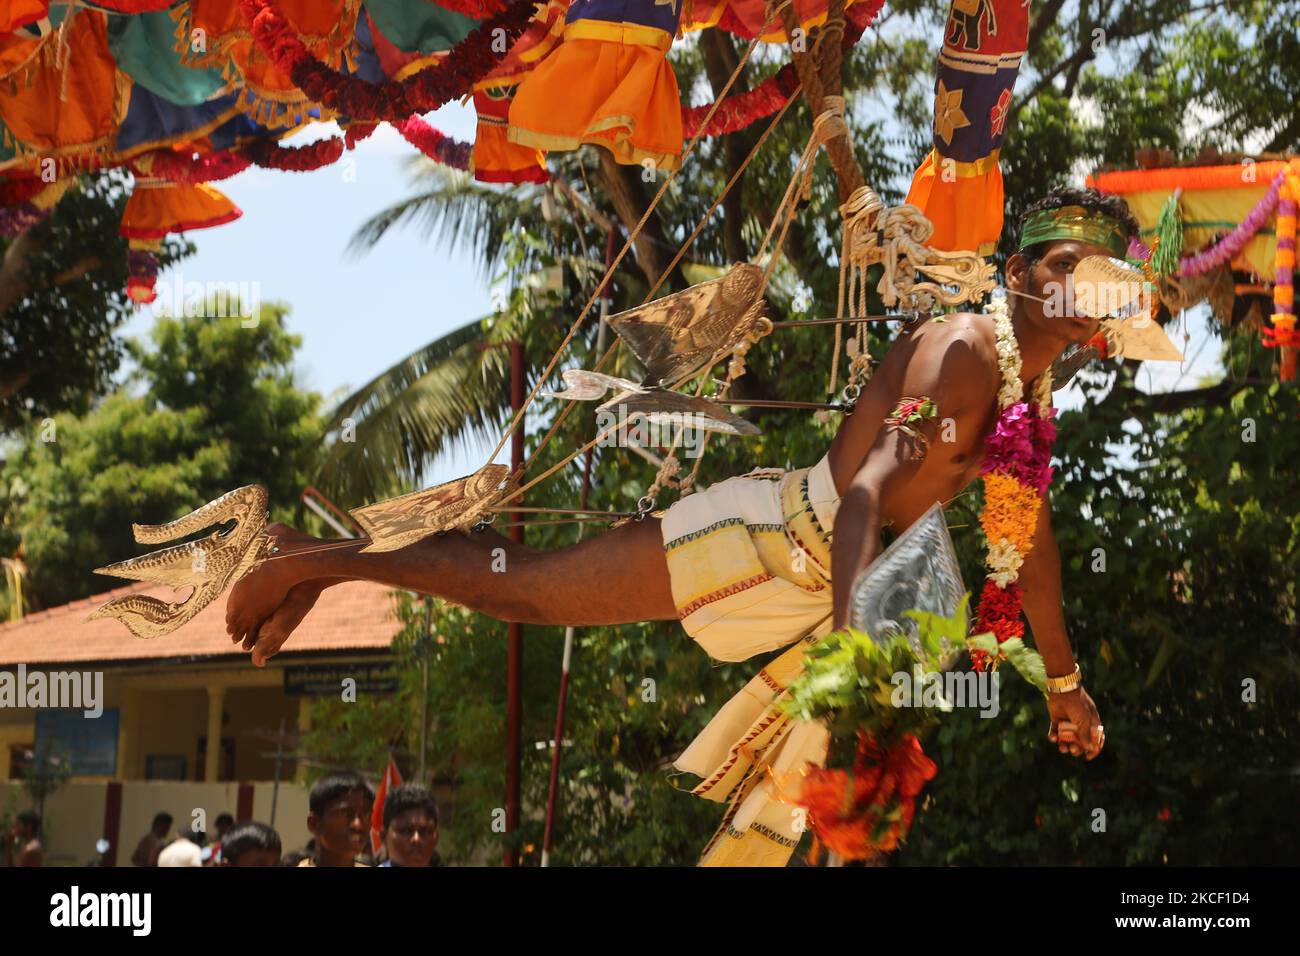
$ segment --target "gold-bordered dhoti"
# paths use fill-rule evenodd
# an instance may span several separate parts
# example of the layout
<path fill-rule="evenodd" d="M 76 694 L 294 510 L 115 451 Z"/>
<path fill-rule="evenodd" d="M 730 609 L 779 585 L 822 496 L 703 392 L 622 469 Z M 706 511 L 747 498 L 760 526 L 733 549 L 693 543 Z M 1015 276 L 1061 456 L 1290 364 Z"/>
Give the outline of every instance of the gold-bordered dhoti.
<path fill-rule="evenodd" d="M 778 707 L 788 687 L 801 674 L 804 649 L 831 630 L 831 534 L 839 502 L 826 458 L 816 465 L 790 472 L 766 468 L 724 481 L 676 503 L 662 517 L 662 530 L 673 595 L 683 627 L 714 660 L 734 661 L 795 644 L 765 667 L 722 708 L 676 761 L 675 767 L 703 778 L 692 793 L 728 805 L 721 825 L 703 852 L 700 865 L 785 866 L 802 833 L 804 814 L 797 806 L 782 799 L 778 783 L 792 778 L 808 764 L 823 764 L 830 738 L 822 723 L 790 719 Z"/>

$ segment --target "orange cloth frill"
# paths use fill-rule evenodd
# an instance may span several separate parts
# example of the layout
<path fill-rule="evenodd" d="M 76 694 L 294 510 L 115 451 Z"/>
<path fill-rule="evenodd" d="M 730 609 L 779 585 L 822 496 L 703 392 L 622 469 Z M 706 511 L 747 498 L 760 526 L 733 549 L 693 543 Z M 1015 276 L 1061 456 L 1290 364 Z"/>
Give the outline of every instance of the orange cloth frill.
<path fill-rule="evenodd" d="M 574 150 L 589 142 L 606 147 L 621 164 L 639 164 L 649 161 L 662 170 L 676 168 L 682 148 L 681 103 L 676 78 L 667 58 L 681 11 L 676 4 L 657 4 L 652 0 L 574 0 L 569 9 L 562 42 L 521 82 L 509 112 L 508 140 L 516 144 L 547 150 Z"/>

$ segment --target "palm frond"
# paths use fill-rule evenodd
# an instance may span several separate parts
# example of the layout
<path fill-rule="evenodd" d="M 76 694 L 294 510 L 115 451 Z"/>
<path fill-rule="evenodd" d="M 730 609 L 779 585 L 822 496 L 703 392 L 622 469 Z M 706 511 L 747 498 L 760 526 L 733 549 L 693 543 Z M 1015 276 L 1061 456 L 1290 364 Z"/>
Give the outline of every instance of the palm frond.
<path fill-rule="evenodd" d="M 429 184 L 427 188 L 381 211 L 362 224 L 349 242 L 348 250 L 357 255 L 373 247 L 395 226 L 415 226 L 423 239 L 433 239 L 445 249 L 467 252 L 477 260 L 484 275 L 490 278 L 500 266 L 506 237 L 510 231 L 536 221 L 541 192 L 536 186 L 527 185 L 504 188 L 479 184 L 463 172 L 435 165 L 423 159 L 414 182 L 418 185 Z"/>
<path fill-rule="evenodd" d="M 324 455 L 320 478 L 321 487 L 344 507 L 352 507 L 406 490 L 419 481 L 430 460 L 445 450 L 494 437 L 510 401 L 506 368 L 509 352 L 497 346 L 500 331 L 484 319 L 455 330 L 414 352 L 342 400 L 334 412 L 327 430 L 336 437 Z"/>

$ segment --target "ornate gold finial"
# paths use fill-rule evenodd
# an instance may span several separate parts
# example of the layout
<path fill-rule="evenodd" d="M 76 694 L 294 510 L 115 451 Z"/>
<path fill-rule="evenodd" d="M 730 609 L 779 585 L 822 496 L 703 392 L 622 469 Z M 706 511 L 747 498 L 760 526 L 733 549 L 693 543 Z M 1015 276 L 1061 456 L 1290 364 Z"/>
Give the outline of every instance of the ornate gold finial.
<path fill-rule="evenodd" d="M 270 539 L 265 532 L 268 494 L 262 486 L 250 485 L 235 490 L 171 522 L 160 525 L 132 525 L 136 542 L 155 545 L 233 521 L 234 527 L 226 531 L 215 531 L 205 539 L 188 542 L 97 569 L 96 573 L 166 585 L 178 590 L 192 586 L 193 592 L 183 601 L 167 602 L 148 595 L 134 594 L 112 599 L 92 613 L 88 620 L 109 617 L 119 619 L 138 638 L 151 639 L 170 633 L 189 621 L 224 591 L 226 587 L 269 556 Z"/>

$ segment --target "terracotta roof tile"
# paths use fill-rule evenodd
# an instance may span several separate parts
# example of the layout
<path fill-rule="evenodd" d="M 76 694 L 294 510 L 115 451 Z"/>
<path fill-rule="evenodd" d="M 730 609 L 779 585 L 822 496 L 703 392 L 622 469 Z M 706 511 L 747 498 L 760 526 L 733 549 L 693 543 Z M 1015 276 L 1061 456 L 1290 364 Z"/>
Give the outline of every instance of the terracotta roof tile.
<path fill-rule="evenodd" d="M 0 666 L 47 664 L 84 661 L 121 661 L 218 656 L 244 652 L 232 643 L 225 631 L 226 600 L 229 590 L 180 629 L 155 641 L 137 640 L 121 622 L 111 619 L 85 620 L 93 610 L 111 598 L 134 593 L 146 594 L 173 601 L 176 593 L 161 585 L 138 583 L 35 613 L 19 621 L 0 625 Z M 327 651 L 386 650 L 402 626 L 395 616 L 392 588 L 370 582 L 356 581 L 328 587 L 278 656 Z"/>

